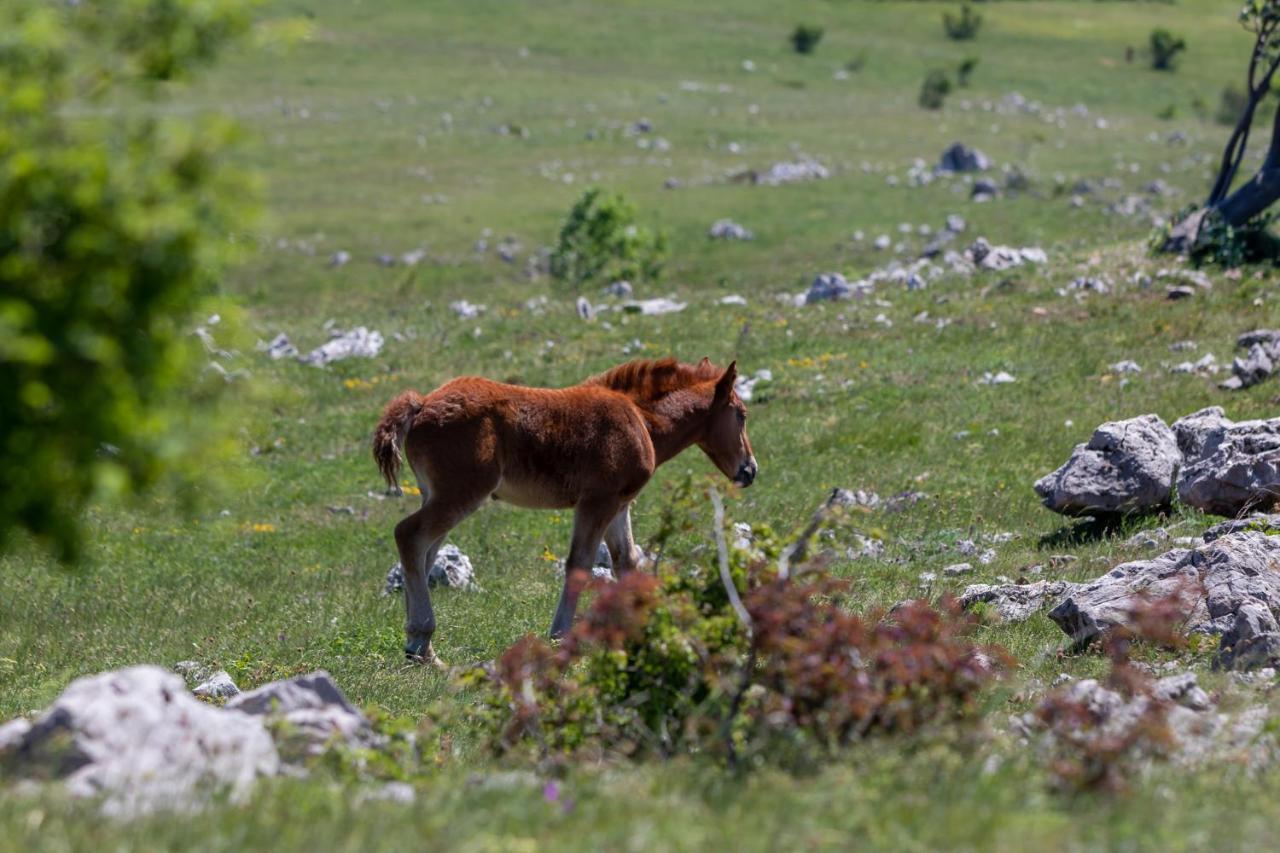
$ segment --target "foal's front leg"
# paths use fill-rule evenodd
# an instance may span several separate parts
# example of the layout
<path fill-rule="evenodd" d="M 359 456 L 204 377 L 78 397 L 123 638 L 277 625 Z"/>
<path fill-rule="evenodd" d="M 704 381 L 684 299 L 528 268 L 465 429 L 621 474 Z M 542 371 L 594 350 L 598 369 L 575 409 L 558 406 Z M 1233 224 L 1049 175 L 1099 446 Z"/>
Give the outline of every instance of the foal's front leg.
<path fill-rule="evenodd" d="M 576 508 L 570 551 L 566 561 L 564 586 L 551 626 L 550 635 L 553 639 L 565 636 L 572 627 L 579 596 L 592 577 L 591 569 L 605 531 L 619 510 L 616 501 L 584 500 Z"/>

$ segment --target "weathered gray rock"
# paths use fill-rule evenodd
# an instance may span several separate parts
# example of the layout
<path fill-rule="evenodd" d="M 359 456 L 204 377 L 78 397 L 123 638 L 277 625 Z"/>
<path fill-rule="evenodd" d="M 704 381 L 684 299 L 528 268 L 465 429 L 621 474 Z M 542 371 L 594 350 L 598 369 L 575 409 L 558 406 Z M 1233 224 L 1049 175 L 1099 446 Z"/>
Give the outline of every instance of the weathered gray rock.
<path fill-rule="evenodd" d="M 1280 513 L 1267 514 L 1259 513 L 1244 518 L 1227 520 L 1214 525 L 1204 531 L 1202 537 L 1205 542 L 1210 542 L 1227 535 L 1245 531 L 1256 531 L 1271 534 L 1280 533 Z"/>
<path fill-rule="evenodd" d="M 316 367 L 322 367 L 337 361 L 354 357 L 373 358 L 379 354 L 384 343 L 382 334 L 362 326 L 345 331 L 333 331 L 330 340 L 298 360 Z"/>
<path fill-rule="evenodd" d="M 201 804 L 210 793 L 228 792 L 234 800 L 244 796 L 255 778 L 279 773 L 280 759 L 271 737 L 261 720 L 243 713 L 216 708 L 193 698 L 178 675 L 155 666 L 137 666 L 75 680 L 52 705 L 31 723 L 12 722 L 0 730 L 0 760 L 13 776 L 62 779 L 73 796 L 104 796 L 103 809 L 113 815 L 131 816 L 163 809 L 191 809 Z"/>
<path fill-rule="evenodd" d="M 194 695 L 204 698 L 221 698 L 226 699 L 239 694 L 240 690 L 226 671 L 220 670 L 192 689 Z"/>
<path fill-rule="evenodd" d="M 986 171 L 991 168 L 991 161 L 980 151 L 957 142 L 947 148 L 941 156 L 936 171 L 943 173 Z"/>
<path fill-rule="evenodd" d="M 232 698 L 225 706 L 227 710 L 286 722 L 290 730 L 300 733 L 306 741 L 304 752 L 312 755 L 322 753 L 331 740 L 338 739 L 352 746 L 370 746 L 377 742 L 368 719 L 350 703 L 326 671 L 321 670 L 309 674 L 271 683 Z"/>
<path fill-rule="evenodd" d="M 1280 656 L 1280 626 L 1271 608 L 1262 602 L 1247 601 L 1238 609 L 1233 625 L 1222 637 L 1216 664 L 1221 667 L 1239 669 L 1253 669 L 1273 664 Z"/>
<path fill-rule="evenodd" d="M 1088 444 L 1077 445 L 1067 463 L 1035 483 L 1034 487 L 1048 509 L 1068 515 L 1133 513 L 1160 509 L 1169 505 L 1175 478 L 1181 459 L 1175 434 L 1157 415 L 1149 414 L 1123 421 L 1105 423 L 1096 429 Z"/>
<path fill-rule="evenodd" d="M 721 240 L 751 241 L 754 237 L 753 232 L 741 225 L 730 219 L 722 219 L 715 222 L 709 230 L 709 238 Z"/>
<path fill-rule="evenodd" d="M 1029 584 L 1006 584 L 1002 585 L 976 584 L 966 587 L 958 600 L 961 607 L 968 609 L 980 602 L 990 605 L 1004 622 L 1019 622 L 1024 621 L 1071 592 L 1078 585 L 1063 581 L 1040 581 Z"/>
<path fill-rule="evenodd" d="M 1247 388 L 1260 383 L 1269 377 L 1274 369 L 1274 363 L 1267 349 L 1260 343 L 1255 343 L 1249 348 L 1246 356 L 1233 358 L 1232 369 L 1233 376 L 1240 381 L 1233 385 L 1233 389 L 1238 388 Z"/>
<path fill-rule="evenodd" d="M 804 298 L 805 304 L 813 304 L 818 302 L 847 299 L 857 296 L 861 297 L 872 289 L 868 286 L 863 286 L 861 282 L 850 284 L 841 273 L 832 272 L 819 274 L 811 284 Z"/>
<path fill-rule="evenodd" d="M 1042 264 L 1047 261 L 1047 256 L 1043 249 L 1036 247 L 1025 247 L 1019 248 L 1001 245 L 992 246 L 985 238 L 980 237 L 965 251 L 965 257 L 978 269 L 990 271 L 1004 271 L 1027 263 Z"/>
<path fill-rule="evenodd" d="M 1167 598 L 1180 599 L 1186 617 L 1183 628 L 1186 632 L 1222 635 L 1236 627 L 1239 613 L 1246 603 L 1258 603 L 1274 612 L 1280 604 L 1280 538 L 1254 532 L 1242 532 L 1224 536 L 1195 549 L 1174 549 L 1153 559 L 1123 563 L 1091 583 L 1078 585 L 1048 615 L 1075 643 L 1084 645 L 1111 628 L 1129 620 L 1134 609 L 1146 601 Z"/>
<path fill-rule="evenodd" d="M 1194 460 L 1208 452 L 1219 443 L 1225 430 L 1233 424 L 1226 416 L 1222 407 L 1215 406 L 1202 409 L 1176 420 L 1172 426 L 1181 453 L 1186 460 Z"/>
<path fill-rule="evenodd" d="M 432 587 L 440 586 L 453 589 L 471 590 L 478 589 L 471 560 L 455 544 L 449 543 L 441 547 L 428 575 L 428 585 Z M 403 566 L 398 562 L 388 570 L 384 585 L 384 594 L 388 595 L 403 589 L 404 583 Z"/>
<path fill-rule="evenodd" d="M 1197 419 L 1194 429 L 1184 425 L 1185 447 L 1193 451 L 1185 453 L 1183 467 L 1178 479 L 1178 495 L 1182 502 L 1207 512 L 1225 516 L 1240 516 L 1249 511 L 1271 509 L 1280 497 L 1280 418 L 1235 423 L 1221 416 L 1221 410 L 1214 408 L 1189 417 Z"/>

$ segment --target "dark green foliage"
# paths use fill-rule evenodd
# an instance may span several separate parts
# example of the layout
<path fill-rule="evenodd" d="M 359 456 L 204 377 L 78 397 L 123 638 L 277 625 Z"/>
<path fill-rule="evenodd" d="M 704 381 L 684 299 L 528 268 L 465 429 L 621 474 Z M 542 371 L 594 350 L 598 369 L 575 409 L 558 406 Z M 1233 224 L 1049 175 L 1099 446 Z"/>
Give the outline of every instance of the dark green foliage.
<path fill-rule="evenodd" d="M 824 35 L 824 28 L 820 26 L 802 24 L 798 24 L 790 36 L 791 43 L 795 52 L 804 55 L 812 54 Z"/>
<path fill-rule="evenodd" d="M 558 244 L 550 259 L 550 272 L 556 279 L 576 289 L 590 282 L 605 283 L 616 280 L 651 280 L 659 277 L 666 250 L 665 236 L 636 224 L 635 208 L 623 195 L 590 187 L 574 205 L 561 229 Z"/>
<path fill-rule="evenodd" d="M 944 71 L 935 70 L 928 73 L 922 85 L 918 101 L 921 108 L 933 110 L 941 109 L 947 96 L 952 90 L 952 83 L 948 75 Z"/>
<path fill-rule="evenodd" d="M 966 3 L 961 7 L 961 14 L 957 17 L 948 12 L 943 14 L 943 23 L 945 32 L 950 39 L 960 41 L 972 40 L 977 36 L 982 24 L 982 16 L 974 12 L 970 4 Z"/>
<path fill-rule="evenodd" d="M 1150 44 L 1152 55 L 1153 68 L 1157 70 L 1170 71 L 1175 69 L 1178 54 L 1186 48 L 1186 41 L 1163 28 L 1157 28 L 1150 34 Z"/>
<path fill-rule="evenodd" d="M 11 3 L 2 14 L 0 37 L 0 547 L 17 528 L 52 543 L 64 559 L 76 555 L 82 508 L 94 496 L 136 493 L 160 479 L 189 448 L 200 417 L 191 319 L 201 300 L 210 294 L 230 228 L 240 220 L 244 187 L 225 163 L 230 136 L 228 126 L 152 119 L 125 112 L 107 119 L 70 119 L 71 106 L 150 90 L 156 81 L 180 77 L 213 58 L 222 44 L 249 25 L 241 0 L 131 0 L 121 3 Z"/>
<path fill-rule="evenodd" d="M 979 62 L 979 58 L 975 56 L 971 56 L 965 58 L 960 64 L 957 69 L 957 85 L 962 88 L 968 86 L 969 79 Z"/>
<path fill-rule="evenodd" d="M 1234 268 L 1247 263 L 1259 263 L 1273 261 L 1280 256 L 1280 242 L 1268 229 L 1278 214 L 1269 211 L 1251 220 L 1243 226 L 1233 227 L 1216 212 L 1210 211 L 1205 213 L 1189 256 L 1194 264 Z M 1171 217 L 1168 225 L 1155 230 L 1150 241 L 1150 246 L 1157 249 L 1166 243 L 1174 226 L 1194 215 L 1200 215 L 1198 205 L 1190 205 Z"/>

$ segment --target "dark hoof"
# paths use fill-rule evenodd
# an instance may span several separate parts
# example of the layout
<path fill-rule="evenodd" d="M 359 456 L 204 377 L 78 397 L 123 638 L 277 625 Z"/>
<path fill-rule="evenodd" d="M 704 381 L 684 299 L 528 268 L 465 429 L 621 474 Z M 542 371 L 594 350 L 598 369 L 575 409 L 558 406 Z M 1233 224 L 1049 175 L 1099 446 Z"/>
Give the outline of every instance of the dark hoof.
<path fill-rule="evenodd" d="M 425 638 L 410 638 L 406 643 L 404 648 L 405 658 L 412 660 L 421 660 L 427 657 L 430 653 L 430 640 Z"/>

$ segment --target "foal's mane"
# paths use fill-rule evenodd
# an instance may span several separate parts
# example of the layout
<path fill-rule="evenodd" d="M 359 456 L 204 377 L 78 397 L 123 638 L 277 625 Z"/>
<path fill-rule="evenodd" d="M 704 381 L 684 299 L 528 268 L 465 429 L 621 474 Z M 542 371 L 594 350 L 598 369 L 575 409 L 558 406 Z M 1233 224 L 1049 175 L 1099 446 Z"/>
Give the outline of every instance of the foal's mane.
<path fill-rule="evenodd" d="M 601 386 L 645 400 L 656 400 L 678 390 L 709 380 L 719 378 L 723 371 L 705 360 L 696 365 L 681 363 L 672 357 L 658 360 L 637 359 L 627 362 L 586 380 L 584 384 Z"/>

